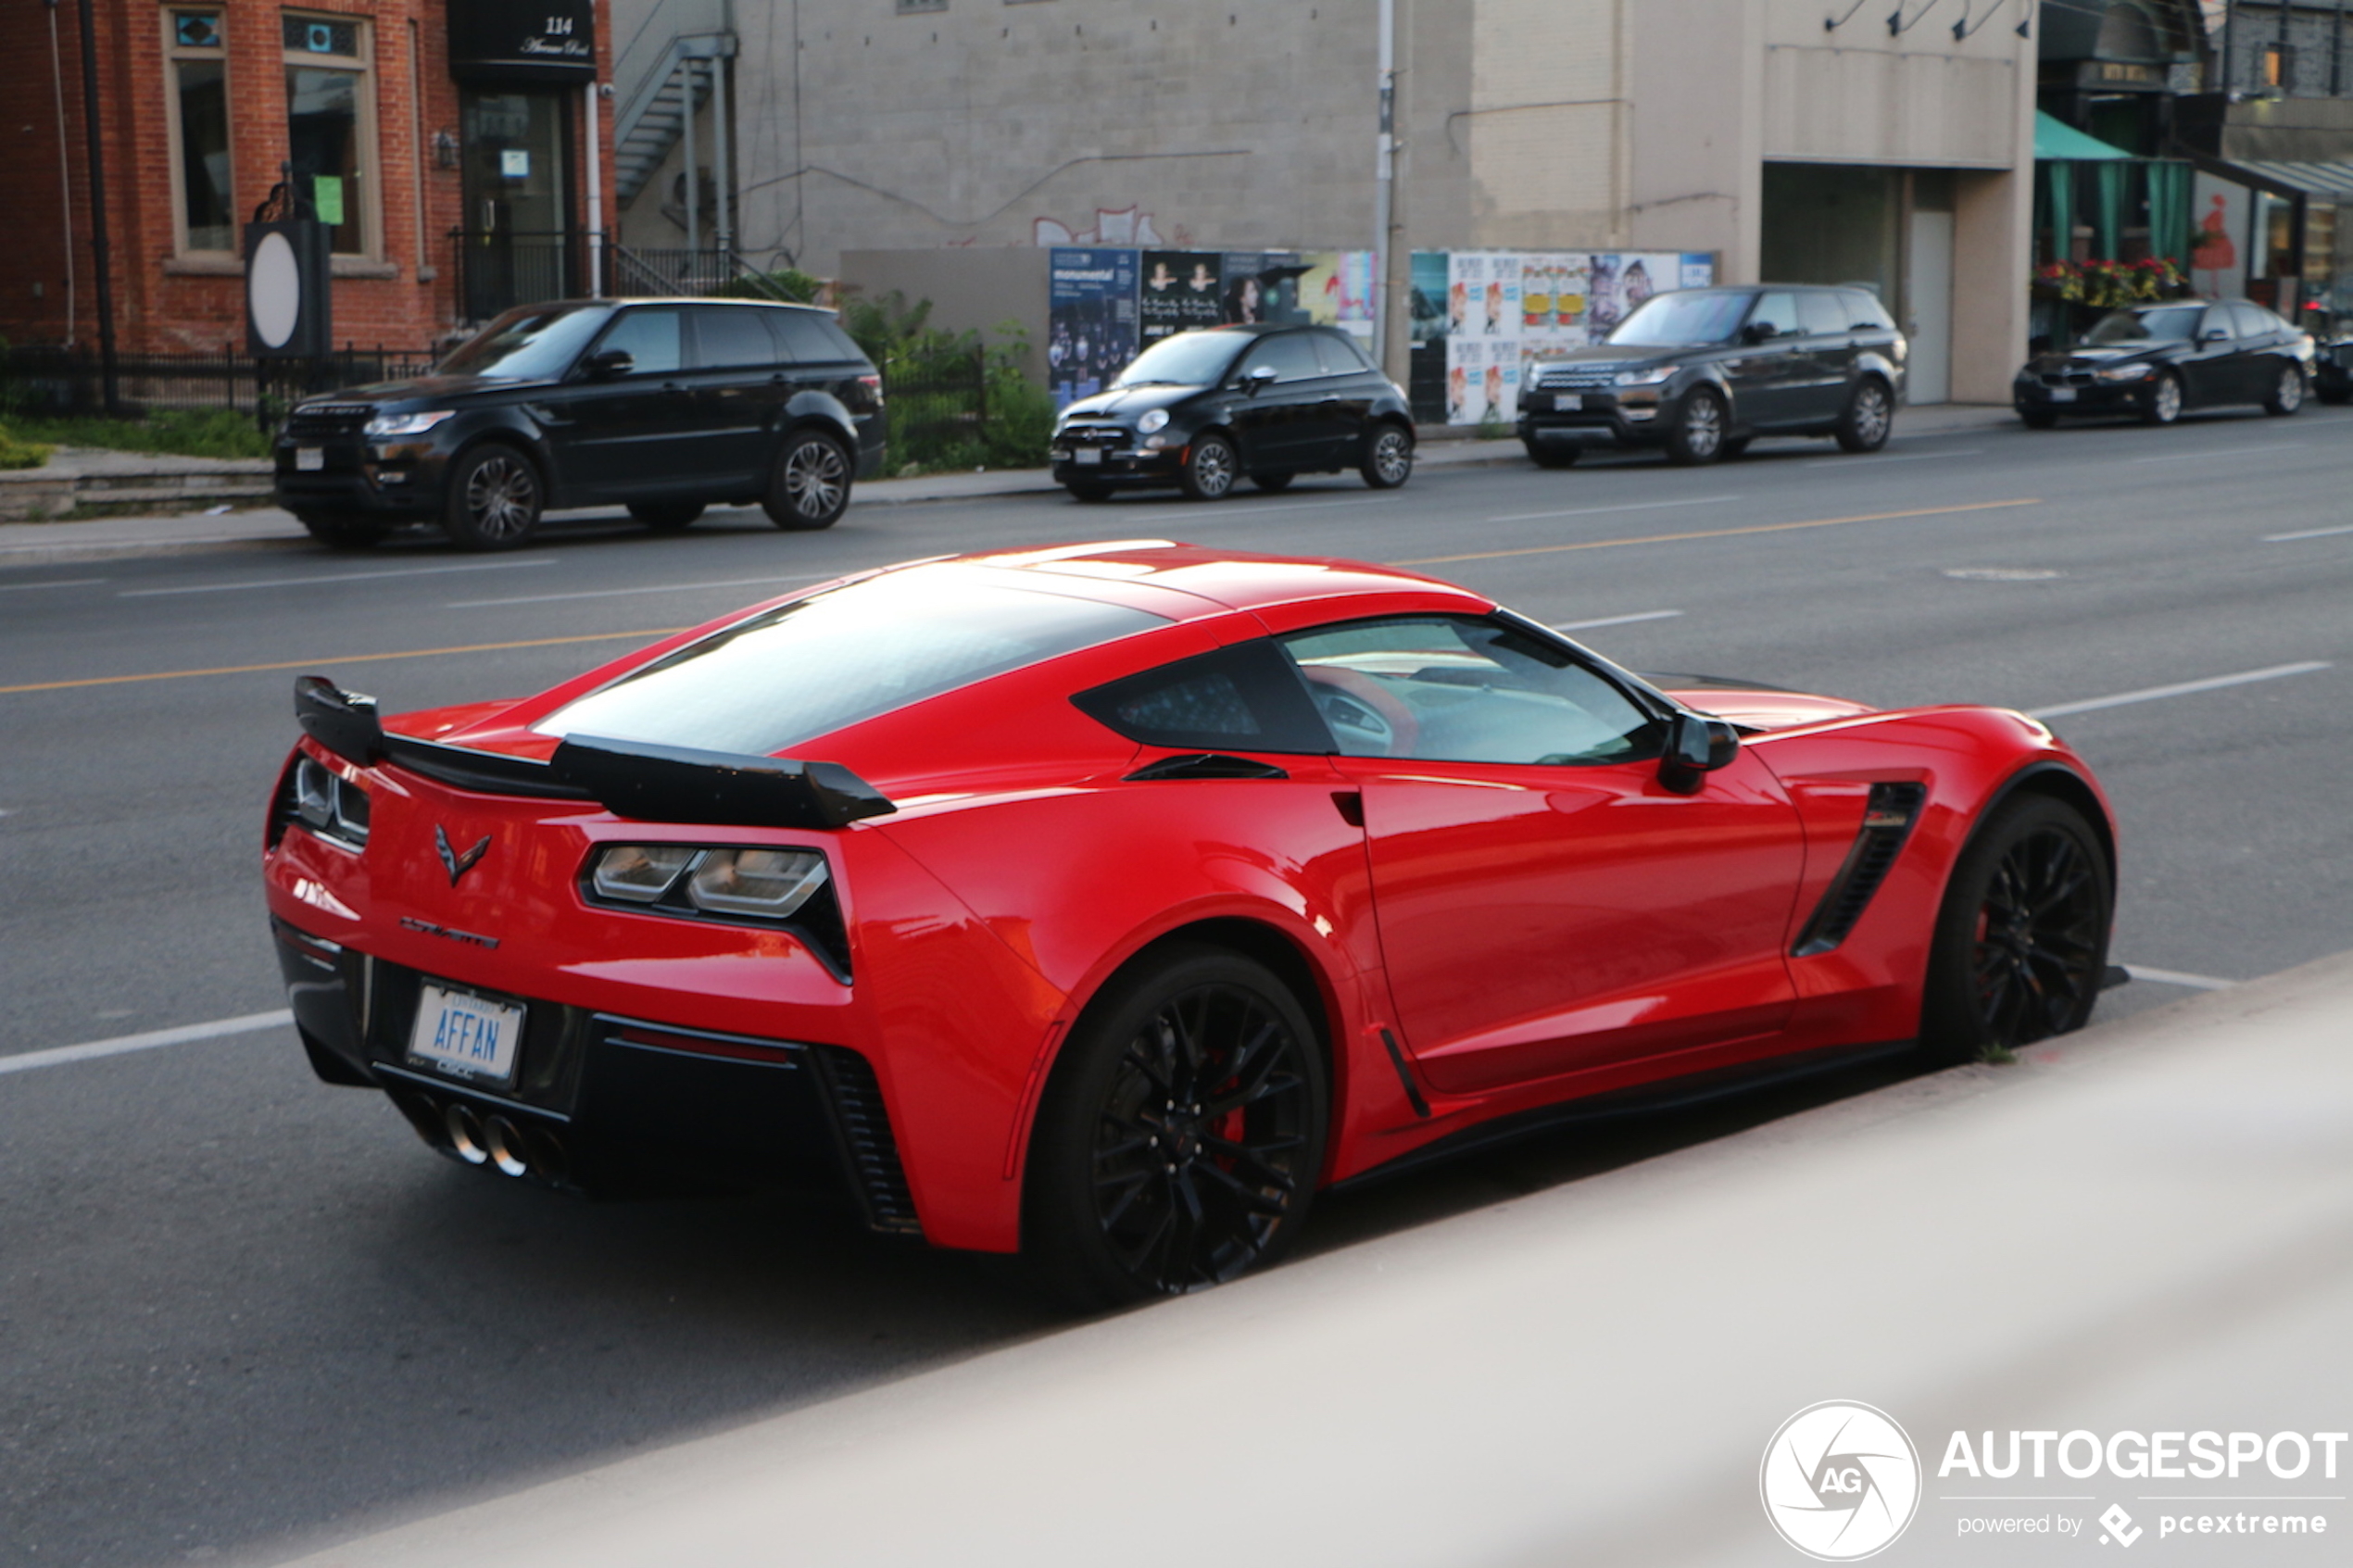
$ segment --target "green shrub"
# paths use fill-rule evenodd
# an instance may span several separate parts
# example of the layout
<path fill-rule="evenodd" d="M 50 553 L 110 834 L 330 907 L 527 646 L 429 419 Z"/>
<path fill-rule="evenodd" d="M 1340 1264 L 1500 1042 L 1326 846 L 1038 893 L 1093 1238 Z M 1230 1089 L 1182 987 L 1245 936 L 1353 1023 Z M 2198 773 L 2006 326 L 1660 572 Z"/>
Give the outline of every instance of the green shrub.
<path fill-rule="evenodd" d="M 54 449 L 50 445 L 19 440 L 5 427 L 0 427 L 0 470 L 27 470 L 40 468 L 47 462 Z"/>
<path fill-rule="evenodd" d="M 929 325 L 930 301 L 910 304 L 894 291 L 873 299 L 851 297 L 841 310 L 842 324 L 884 375 L 890 462 L 894 473 L 905 474 L 988 468 L 1027 468 L 1044 465 L 1054 416 L 1051 396 L 1026 374 L 1031 348 L 1022 329 L 1009 320 L 996 328 L 997 343 L 986 343 L 977 332 L 956 332 Z"/>
<path fill-rule="evenodd" d="M 253 458 L 269 457 L 271 444 L 251 415 L 226 409 L 154 411 L 143 419 L 113 419 L 97 416 L 20 417 L 13 422 L 21 433 L 57 444 L 137 452 L 224 458 Z"/>

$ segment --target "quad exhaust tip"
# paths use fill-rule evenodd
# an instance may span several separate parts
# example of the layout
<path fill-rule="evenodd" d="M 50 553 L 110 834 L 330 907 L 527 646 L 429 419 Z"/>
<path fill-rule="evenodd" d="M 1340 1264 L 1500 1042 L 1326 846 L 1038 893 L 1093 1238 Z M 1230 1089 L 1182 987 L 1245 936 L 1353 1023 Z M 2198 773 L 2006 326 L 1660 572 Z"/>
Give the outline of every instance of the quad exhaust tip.
<path fill-rule="evenodd" d="M 571 1153 L 555 1129 L 533 1124 L 499 1111 L 482 1110 L 463 1101 L 404 1090 L 394 1093 L 395 1102 L 427 1143 L 449 1153 L 470 1166 L 493 1168 L 510 1178 L 529 1177 L 562 1185 L 571 1180 Z"/>

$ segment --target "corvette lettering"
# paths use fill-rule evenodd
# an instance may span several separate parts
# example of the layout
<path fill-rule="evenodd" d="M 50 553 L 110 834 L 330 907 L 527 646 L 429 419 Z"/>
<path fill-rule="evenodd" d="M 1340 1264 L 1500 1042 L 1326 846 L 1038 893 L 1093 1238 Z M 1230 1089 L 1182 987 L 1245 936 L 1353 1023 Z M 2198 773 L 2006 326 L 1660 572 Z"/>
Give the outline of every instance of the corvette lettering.
<path fill-rule="evenodd" d="M 494 950 L 499 946 L 499 939 L 438 924 L 409 916 L 402 916 L 399 922 L 404 929 Z"/>

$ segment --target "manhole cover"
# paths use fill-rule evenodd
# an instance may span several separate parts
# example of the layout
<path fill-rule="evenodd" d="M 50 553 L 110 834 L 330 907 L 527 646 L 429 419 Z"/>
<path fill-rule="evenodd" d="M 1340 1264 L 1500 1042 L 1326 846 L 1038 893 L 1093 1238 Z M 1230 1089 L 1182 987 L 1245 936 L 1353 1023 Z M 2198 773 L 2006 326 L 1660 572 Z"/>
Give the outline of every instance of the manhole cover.
<path fill-rule="evenodd" d="M 2055 569 L 2026 568 L 1977 567 L 1943 569 L 1942 575 L 1954 579 L 1969 581 L 2016 582 L 2045 581 L 2062 577 L 2066 573 Z"/>

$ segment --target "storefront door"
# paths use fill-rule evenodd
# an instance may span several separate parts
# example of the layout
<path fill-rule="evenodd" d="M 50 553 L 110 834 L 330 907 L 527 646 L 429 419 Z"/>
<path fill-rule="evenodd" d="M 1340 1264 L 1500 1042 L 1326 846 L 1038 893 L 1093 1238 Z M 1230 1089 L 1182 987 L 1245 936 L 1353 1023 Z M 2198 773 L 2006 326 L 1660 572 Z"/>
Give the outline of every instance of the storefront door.
<path fill-rule="evenodd" d="M 553 92 L 467 90 L 462 95 L 462 134 L 465 217 L 461 240 L 466 309 L 470 320 L 481 322 L 513 306 L 566 297 L 574 292 L 566 160 L 569 94 Z"/>

